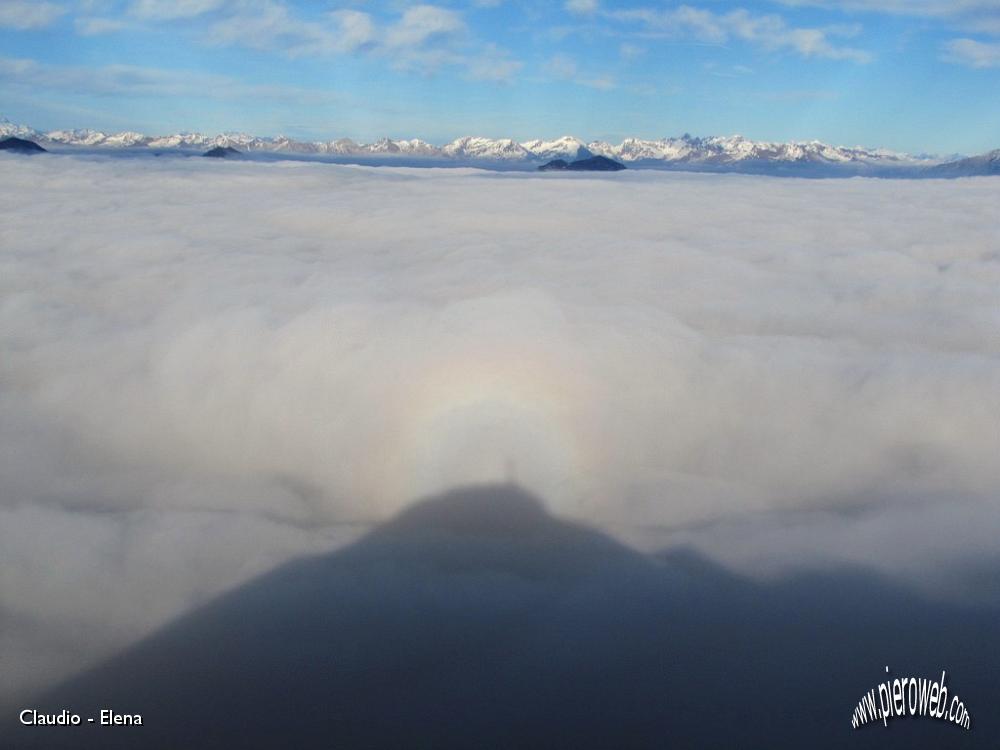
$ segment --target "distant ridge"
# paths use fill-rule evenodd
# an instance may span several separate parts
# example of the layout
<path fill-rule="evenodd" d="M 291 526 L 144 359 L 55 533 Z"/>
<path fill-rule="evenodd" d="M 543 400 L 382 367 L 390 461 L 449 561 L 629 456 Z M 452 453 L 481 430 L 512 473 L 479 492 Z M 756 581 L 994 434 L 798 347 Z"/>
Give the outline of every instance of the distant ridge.
<path fill-rule="evenodd" d="M 939 177 L 978 176 L 1000 175 L 1000 148 L 982 155 L 961 159 L 929 168 L 927 173 Z"/>
<path fill-rule="evenodd" d="M 816 141 L 783 143 L 750 140 L 739 135 L 700 137 L 686 135 L 656 139 L 627 138 L 617 145 L 604 141 L 585 142 L 569 134 L 553 140 L 534 139 L 521 142 L 512 139 L 465 136 L 439 146 L 417 139 L 379 139 L 371 143 L 359 143 L 345 137 L 327 141 L 299 141 L 284 136 L 260 137 L 237 132 L 210 136 L 191 132 L 153 136 L 131 131 L 108 133 L 88 129 L 41 131 L 0 118 L 0 135 L 33 140 L 49 148 L 84 147 L 98 149 L 205 151 L 218 147 L 235 149 L 245 153 L 282 154 L 396 163 L 418 166 L 424 164 L 479 165 L 512 168 L 530 168 L 560 159 L 568 163 L 600 156 L 633 167 L 696 171 L 823 176 L 871 175 L 876 176 L 938 177 L 997 173 L 995 152 L 968 159 L 915 156 L 883 149 L 835 146 Z"/>
<path fill-rule="evenodd" d="M 567 162 L 562 159 L 556 159 L 538 167 L 538 171 L 620 171 L 626 169 L 625 165 L 604 156 L 592 156 L 588 158 L 578 159 L 572 162 Z"/>
<path fill-rule="evenodd" d="M 242 152 L 230 146 L 216 146 L 205 152 L 202 156 L 213 158 L 230 158 L 242 155 Z"/>
<path fill-rule="evenodd" d="M 0 150 L 8 151 L 25 154 L 42 153 L 47 150 L 33 141 L 16 137 L 9 137 L 0 141 Z"/>

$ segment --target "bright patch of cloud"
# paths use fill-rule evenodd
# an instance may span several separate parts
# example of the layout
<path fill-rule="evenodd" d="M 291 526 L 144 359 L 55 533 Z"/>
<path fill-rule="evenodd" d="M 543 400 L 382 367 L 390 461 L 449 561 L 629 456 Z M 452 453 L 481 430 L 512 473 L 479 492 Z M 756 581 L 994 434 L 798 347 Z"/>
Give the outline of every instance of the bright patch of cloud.
<path fill-rule="evenodd" d="M 353 50 L 372 42 L 376 35 L 375 25 L 370 15 L 361 11 L 351 10 L 341 10 L 332 12 L 331 16 L 338 29 L 341 42 L 346 49 Z"/>

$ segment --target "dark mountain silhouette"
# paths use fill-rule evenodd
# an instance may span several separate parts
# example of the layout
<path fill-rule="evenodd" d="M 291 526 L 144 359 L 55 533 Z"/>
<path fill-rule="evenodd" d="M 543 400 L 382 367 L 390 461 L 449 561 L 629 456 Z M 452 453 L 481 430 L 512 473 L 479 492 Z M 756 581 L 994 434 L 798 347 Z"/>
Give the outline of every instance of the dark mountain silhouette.
<path fill-rule="evenodd" d="M 925 172 L 928 176 L 941 177 L 981 176 L 1000 175 L 1000 148 L 987 153 L 954 161 L 928 168 Z"/>
<path fill-rule="evenodd" d="M 562 159 L 556 159 L 538 167 L 539 171 L 618 171 L 626 169 L 625 165 L 606 157 L 599 155 L 567 162 Z"/>
<path fill-rule="evenodd" d="M 556 159 L 551 161 L 550 161 L 545 164 L 538 167 L 538 171 L 562 171 L 568 169 L 569 163 L 563 159 Z"/>
<path fill-rule="evenodd" d="M 551 517 L 536 499 L 512 485 L 465 488 L 418 503 L 346 549 L 286 564 L 189 613 L 137 645 L 24 706 L 96 716 L 100 708 L 143 714 L 143 727 L 14 727 L 0 745 L 5 748 L 666 748 L 885 748 L 994 747 L 1000 732 L 1000 647 L 996 610 L 926 602 L 863 571 L 828 571 L 769 585 L 754 584 L 682 549 L 645 557 L 595 531 Z M 937 677 L 946 668 L 948 689 L 963 698 L 973 719 L 971 732 L 930 718 L 900 719 L 852 731 L 850 718 L 860 696 L 885 678 L 886 664 L 895 676 Z"/>
<path fill-rule="evenodd" d="M 16 137 L 8 137 L 0 141 L 0 150 L 24 154 L 43 153 L 48 150 L 33 141 Z"/>
<path fill-rule="evenodd" d="M 232 147 L 226 146 L 216 146 L 201 155 L 205 157 L 220 158 L 230 158 L 242 155 L 242 152 Z"/>

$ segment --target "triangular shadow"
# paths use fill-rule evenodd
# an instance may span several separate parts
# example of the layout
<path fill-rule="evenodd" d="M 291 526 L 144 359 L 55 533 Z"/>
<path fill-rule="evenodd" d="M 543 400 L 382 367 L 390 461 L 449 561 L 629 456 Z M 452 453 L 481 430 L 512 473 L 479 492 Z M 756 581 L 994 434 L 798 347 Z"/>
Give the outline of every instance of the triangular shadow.
<path fill-rule="evenodd" d="M 143 715 L 143 727 L 15 728 L 6 747 L 275 748 L 493 748 L 908 747 L 971 746 L 999 736 L 1000 718 L 989 714 L 1000 698 L 996 677 L 1000 663 L 995 611 L 929 603 L 862 570 L 832 571 L 770 585 L 752 583 L 685 549 L 645 557 L 595 530 L 552 517 L 538 499 L 514 485 L 463 488 L 417 503 L 343 550 L 290 562 L 187 614 L 116 657 L 54 689 L 34 704 L 48 713 L 65 708 L 87 717 L 104 708 Z M 945 668 L 973 716 L 972 732 L 929 719 L 907 719 L 853 731 L 849 722 L 855 703 L 884 677 L 884 664 L 898 676 L 936 676 Z"/>

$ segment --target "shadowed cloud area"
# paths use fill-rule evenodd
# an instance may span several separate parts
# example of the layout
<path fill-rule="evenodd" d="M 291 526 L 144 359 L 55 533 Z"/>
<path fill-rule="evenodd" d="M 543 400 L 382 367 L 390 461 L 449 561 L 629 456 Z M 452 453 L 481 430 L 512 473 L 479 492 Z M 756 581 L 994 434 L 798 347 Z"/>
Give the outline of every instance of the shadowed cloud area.
<path fill-rule="evenodd" d="M 104 708 L 143 713 L 144 727 L 38 727 L 15 730 L 3 747 L 260 747 L 540 747 L 981 747 L 1000 731 L 996 607 L 930 603 L 867 573 L 838 569 L 765 585 L 742 579 L 682 549 L 646 557 L 591 529 L 552 517 L 537 498 L 512 484 L 467 486 L 417 503 L 346 548 L 284 564 L 174 621 L 138 644 L 39 698 L 33 705 L 49 713 L 66 707 L 86 717 Z M 972 717 L 972 731 L 923 717 L 851 730 L 850 715 L 859 697 L 885 678 L 884 665 L 896 676 L 938 677 L 947 668 L 947 686 L 964 700 Z"/>

